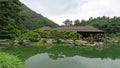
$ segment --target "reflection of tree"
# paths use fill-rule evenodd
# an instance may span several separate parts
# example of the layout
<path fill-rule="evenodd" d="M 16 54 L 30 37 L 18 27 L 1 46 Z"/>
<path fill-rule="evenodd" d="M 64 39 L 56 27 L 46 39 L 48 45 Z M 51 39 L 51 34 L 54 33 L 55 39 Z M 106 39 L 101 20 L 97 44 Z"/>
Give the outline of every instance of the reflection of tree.
<path fill-rule="evenodd" d="M 49 52 L 49 57 L 55 60 L 58 58 L 64 58 L 64 56 L 61 51 L 61 53 L 56 53 L 58 52 L 54 53 L 56 52 L 53 53 L 52 51 L 50 54 Z"/>
<path fill-rule="evenodd" d="M 30 57 L 37 54 L 48 53 L 50 58 L 55 59 L 67 57 L 82 56 L 90 58 L 99 58 L 103 59 L 110 58 L 114 60 L 116 59 L 120 59 L 120 46 L 117 46 L 118 45 L 120 44 L 116 44 L 116 46 L 112 46 L 109 45 L 104 47 L 104 48 L 91 47 L 77 46 L 48 46 L 50 47 L 46 46 L 38 46 L 36 47 L 32 46 L 24 47 L 20 46 L 19 48 L 13 47 L 9 47 L 1 48 L 0 51 L 6 52 L 12 54 L 16 55 L 23 60 L 25 60 Z"/>
<path fill-rule="evenodd" d="M 50 58 L 54 59 L 68 57 L 72 57 L 76 55 L 75 53 L 77 53 L 75 51 L 77 50 L 73 50 L 71 51 L 70 52 L 69 47 L 56 46 L 53 46 L 52 48 L 48 50 L 49 56 Z M 71 48 L 71 47 L 70 46 L 70 48 Z"/>
<path fill-rule="evenodd" d="M 49 53 L 49 57 L 55 60 L 58 58 L 71 57 L 78 56 L 82 56 L 92 58 L 102 58 L 100 59 L 110 58 L 114 60 L 118 58 L 120 58 L 120 54 L 119 51 L 120 47 L 115 46 L 117 47 L 112 47 L 100 49 L 95 47 L 82 47 L 68 46 L 52 46 L 47 52 Z"/>

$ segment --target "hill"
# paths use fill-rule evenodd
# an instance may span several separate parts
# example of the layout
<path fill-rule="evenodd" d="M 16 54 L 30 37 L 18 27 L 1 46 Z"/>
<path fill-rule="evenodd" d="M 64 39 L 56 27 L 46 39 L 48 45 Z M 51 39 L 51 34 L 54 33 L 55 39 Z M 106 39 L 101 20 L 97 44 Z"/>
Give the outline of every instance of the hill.
<path fill-rule="evenodd" d="M 52 21 L 46 18 L 39 14 L 38 14 L 27 7 L 18 0 L 0 0 L 0 38 L 4 38 L 9 39 L 17 37 L 21 34 L 27 29 L 25 28 L 30 29 L 36 29 L 44 26 L 55 27 L 59 26 Z"/>
<path fill-rule="evenodd" d="M 25 5 L 23 4 L 21 13 L 20 14 L 25 17 L 25 19 L 24 23 L 27 29 L 34 30 L 32 29 L 37 29 L 41 27 L 45 26 L 54 27 L 52 28 L 57 27 L 60 25 L 57 24 L 45 17 L 40 14 L 36 13 L 37 12 L 33 11 Z"/>

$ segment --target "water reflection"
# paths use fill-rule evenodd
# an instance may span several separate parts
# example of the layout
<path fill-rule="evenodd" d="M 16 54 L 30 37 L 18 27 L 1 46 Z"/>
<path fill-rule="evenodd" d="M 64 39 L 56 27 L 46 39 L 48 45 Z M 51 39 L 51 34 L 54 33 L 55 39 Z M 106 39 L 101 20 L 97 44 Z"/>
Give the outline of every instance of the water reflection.
<path fill-rule="evenodd" d="M 94 48 L 88 48 L 74 47 L 66 47 L 58 46 L 54 46 L 52 47 L 48 49 L 46 49 L 48 50 L 43 53 L 48 53 L 50 58 L 54 59 L 68 57 L 81 56 L 91 58 L 98 58 L 105 59 L 109 58 L 115 60 L 115 59 L 119 59 L 120 57 L 120 51 L 119 53 L 120 48 L 116 47 L 109 48 L 101 50 L 98 50 L 99 48 L 98 49 Z"/>
<path fill-rule="evenodd" d="M 71 57 L 67 57 L 61 53 L 58 54 L 57 52 L 57 55 L 52 53 L 42 53 L 44 54 L 39 54 L 31 57 L 27 60 L 26 61 L 26 68 L 119 68 L 120 66 L 119 62 L 120 64 L 120 59 L 114 60 L 110 59 L 106 59 L 102 60 L 101 58 L 89 58 L 78 56 Z"/>

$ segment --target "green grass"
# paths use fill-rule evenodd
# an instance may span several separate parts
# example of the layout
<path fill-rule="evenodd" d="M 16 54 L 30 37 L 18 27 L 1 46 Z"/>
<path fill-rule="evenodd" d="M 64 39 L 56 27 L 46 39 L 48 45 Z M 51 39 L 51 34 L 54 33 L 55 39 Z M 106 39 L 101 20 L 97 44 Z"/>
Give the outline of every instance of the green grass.
<path fill-rule="evenodd" d="M 47 43 L 42 42 L 38 41 L 40 42 L 32 42 L 31 45 L 36 46 L 45 45 Z"/>
<path fill-rule="evenodd" d="M 115 59 L 120 58 L 120 48 L 119 44 L 114 44 L 112 45 L 108 45 L 102 48 L 95 47 L 91 47 L 75 46 L 62 46 L 64 45 L 60 46 L 61 45 L 57 46 L 59 45 L 51 46 L 29 46 L 25 47 L 23 46 L 15 47 L 11 46 L 5 47 L 0 47 L 0 52 L 4 52 L 8 53 L 12 55 L 18 56 L 20 59 L 24 61 L 30 57 L 36 55 L 36 54 L 47 53 L 54 54 L 52 57 L 50 54 L 50 58 L 55 59 L 64 57 L 63 56 L 63 55 L 67 57 L 72 57 L 77 55 L 91 58 L 102 58 L 102 59 L 106 58 L 110 58 Z"/>
<path fill-rule="evenodd" d="M 23 68 L 24 66 L 23 61 L 22 61 L 15 56 L 7 54 L 7 53 L 0 52 L 0 68 Z"/>

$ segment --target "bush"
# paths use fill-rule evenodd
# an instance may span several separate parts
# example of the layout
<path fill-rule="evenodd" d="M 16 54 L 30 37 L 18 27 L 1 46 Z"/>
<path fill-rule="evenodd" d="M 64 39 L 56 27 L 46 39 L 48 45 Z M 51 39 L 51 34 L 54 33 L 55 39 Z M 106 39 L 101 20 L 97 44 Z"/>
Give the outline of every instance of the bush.
<path fill-rule="evenodd" d="M 51 31 L 38 30 L 33 31 L 39 34 L 41 38 L 51 38 Z"/>
<path fill-rule="evenodd" d="M 35 41 L 39 41 L 40 36 L 37 32 L 31 31 L 29 31 L 19 36 L 18 39 L 19 41 L 28 40 L 35 42 Z"/>
<path fill-rule="evenodd" d="M 47 38 L 60 39 L 80 39 L 81 35 L 76 32 L 77 31 L 65 30 L 55 30 L 49 31 L 39 30 L 34 31 L 37 32 L 41 37 L 42 38 Z"/>
<path fill-rule="evenodd" d="M 94 43 L 94 38 L 91 36 L 87 38 L 87 41 L 92 44 Z"/>
<path fill-rule="evenodd" d="M 23 67 L 23 62 L 16 57 L 5 53 L 1 53 L 0 51 L 0 68 L 23 68 L 24 66 Z"/>

